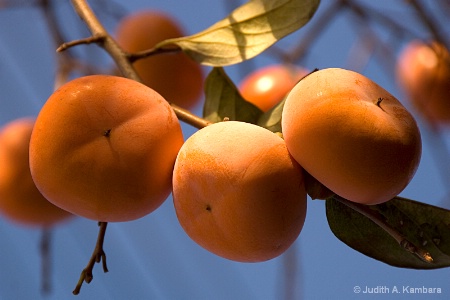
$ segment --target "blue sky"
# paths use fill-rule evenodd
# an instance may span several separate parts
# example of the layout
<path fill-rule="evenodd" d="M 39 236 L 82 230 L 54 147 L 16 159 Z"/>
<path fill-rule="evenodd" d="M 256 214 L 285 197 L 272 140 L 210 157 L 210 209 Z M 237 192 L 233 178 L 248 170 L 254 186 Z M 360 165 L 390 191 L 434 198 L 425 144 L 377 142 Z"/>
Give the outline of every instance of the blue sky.
<path fill-rule="evenodd" d="M 308 213 L 304 228 L 298 240 L 286 254 L 264 263 L 250 264 L 232 262 L 205 251 L 189 239 L 177 222 L 171 197 L 154 213 L 136 221 L 110 224 L 106 235 L 105 248 L 110 272 L 104 275 L 99 264 L 94 268 L 94 280 L 88 285 L 84 284 L 78 299 L 284 299 L 286 266 L 295 271 L 289 282 L 293 282 L 295 299 L 448 299 L 450 295 L 450 269 L 423 271 L 395 268 L 367 257 L 351 249 L 336 239 L 329 229 L 325 217 L 324 202 L 308 200 Z M 21 227 L 0 217 L 0 299 L 69 299 L 81 272 L 90 257 L 97 235 L 97 222 L 78 218 L 53 230 L 53 256 L 52 293 L 46 296 L 40 294 L 40 263 L 39 248 L 40 230 Z M 21 116 L 36 115 L 52 91 L 56 55 L 41 14 L 37 9 L 28 7 L 0 10 L 0 125 Z M 353 23 L 351 14 L 345 12 L 339 14 L 313 44 L 308 54 L 300 63 L 310 69 L 331 67 L 354 68 L 380 84 L 408 106 L 404 96 L 395 83 L 392 63 L 388 69 L 378 60 L 372 58 L 361 68 L 350 51 L 358 46 L 360 28 Z M 441 149 L 450 149 L 450 135 L 447 129 L 438 137 L 431 134 L 425 123 L 417 116 L 423 138 L 423 154 L 421 163 L 415 177 L 401 195 L 410 198 L 432 204 L 441 204 L 445 198 L 450 208 L 449 159 Z M 131 0 L 118 2 L 129 11 L 147 8 L 161 9 L 171 14 L 184 25 L 188 34 L 202 30 L 228 14 L 231 5 L 237 5 L 240 1 L 217 1 L 205 0 L 185 1 L 175 0 L 157 1 Z M 425 30 L 401 1 L 381 0 L 371 5 L 396 19 L 422 37 L 428 37 Z M 354 293 L 354 286 L 367 287 L 384 286 L 401 290 L 403 286 L 441 288 L 442 294 L 427 295 L 389 294 L 368 295 Z M 88 33 L 69 5 L 61 5 L 59 13 L 66 34 L 73 39 L 85 37 Z M 225 69 L 236 83 L 244 74 L 253 68 L 278 61 L 270 49 L 266 53 L 255 59 L 237 66 Z M 302 38 L 310 26 L 333 1 L 323 1 L 313 21 L 302 30 L 279 42 L 276 47 L 287 49 Z M 389 46 L 396 54 L 410 37 L 399 39 L 387 33 L 385 26 L 372 27 Z M 111 60 L 96 45 L 78 47 L 75 53 L 88 56 L 107 65 Z M 109 31 L 114 29 L 115 20 L 101 15 Z M 443 14 L 437 10 L 443 27 L 450 28 L 450 18 L 442 19 Z M 183 128 L 186 138 L 196 130 L 184 124 Z M 193 112 L 200 114 L 202 109 L 198 106 Z"/>

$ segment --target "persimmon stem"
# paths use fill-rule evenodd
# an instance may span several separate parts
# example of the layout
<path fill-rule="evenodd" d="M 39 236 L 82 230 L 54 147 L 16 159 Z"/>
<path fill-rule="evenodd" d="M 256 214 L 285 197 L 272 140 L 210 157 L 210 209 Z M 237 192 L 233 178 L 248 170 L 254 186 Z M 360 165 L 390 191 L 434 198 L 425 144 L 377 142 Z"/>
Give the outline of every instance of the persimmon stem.
<path fill-rule="evenodd" d="M 371 209 L 366 205 L 356 203 L 345 199 L 336 195 L 332 198 L 343 204 L 357 212 L 363 215 L 369 219 L 377 225 L 397 241 L 400 246 L 407 251 L 417 256 L 418 258 L 427 263 L 432 263 L 433 259 L 430 253 L 424 249 L 418 247 L 411 242 L 403 235 L 394 228 L 388 224 L 380 214 L 375 211 Z"/>
<path fill-rule="evenodd" d="M 84 22 L 85 22 L 93 37 L 100 38 L 101 43 L 96 43 L 107 52 L 115 62 L 122 74 L 126 77 L 142 83 L 141 79 L 137 74 L 131 62 L 141 55 L 153 55 L 153 54 L 165 52 L 167 50 L 154 50 L 150 49 L 146 54 L 146 52 L 134 54 L 129 54 L 122 49 L 101 24 L 88 4 L 86 0 L 71 0 L 76 12 Z M 179 119 L 184 122 L 199 129 L 210 125 L 211 123 L 204 119 L 194 115 L 189 111 L 181 108 L 171 103 L 170 104 L 172 108 Z"/>
<path fill-rule="evenodd" d="M 106 255 L 103 249 L 103 245 L 107 226 L 108 222 L 99 222 L 99 231 L 96 245 L 93 252 L 91 257 L 86 267 L 82 271 L 78 282 L 73 292 L 74 295 L 78 295 L 81 289 L 83 282 L 89 283 L 93 280 L 93 275 L 92 273 L 95 263 L 99 263 L 102 262 L 103 270 L 106 274 L 108 271 L 106 260 Z"/>
<path fill-rule="evenodd" d="M 41 262 L 41 292 L 46 295 L 50 293 L 51 289 L 51 250 L 52 230 L 49 228 L 43 228 L 41 234 L 39 249 L 40 247 Z"/>
<path fill-rule="evenodd" d="M 379 97 L 377 100 L 376 105 L 384 111 L 384 110 L 381 106 L 381 104 L 384 99 L 385 98 Z"/>
<path fill-rule="evenodd" d="M 159 54 L 168 53 L 176 53 L 181 52 L 181 48 L 174 46 L 175 47 L 165 48 L 153 48 L 146 50 L 134 53 L 128 53 L 127 56 L 130 62 L 132 63 L 136 61 L 137 60 L 145 58 L 151 56 Z"/>

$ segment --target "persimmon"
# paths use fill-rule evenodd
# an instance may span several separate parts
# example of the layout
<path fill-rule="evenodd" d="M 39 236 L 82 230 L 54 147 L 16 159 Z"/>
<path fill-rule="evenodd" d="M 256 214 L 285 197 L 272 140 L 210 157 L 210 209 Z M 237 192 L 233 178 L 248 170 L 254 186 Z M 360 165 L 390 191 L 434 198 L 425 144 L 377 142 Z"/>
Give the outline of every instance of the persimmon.
<path fill-rule="evenodd" d="M 349 200 L 364 204 L 375 204 L 384 202 L 399 194 L 407 185 L 415 174 L 421 155 L 421 135 L 414 118 L 398 100 L 387 91 L 370 79 L 353 71 L 335 68 L 330 68 L 315 72 L 302 79 L 292 90 L 287 97 L 282 114 L 282 130 L 288 150 L 297 162 L 312 176 L 334 193 Z"/>
<path fill-rule="evenodd" d="M 32 179 L 29 166 L 29 145 L 35 119 L 31 117 L 24 117 L 8 123 L 0 129 L 0 213 L 8 219 L 17 224 L 33 227 L 51 227 L 63 221 L 70 219 L 73 215 L 57 207 L 48 201 L 39 191 L 36 187 Z"/>
<path fill-rule="evenodd" d="M 173 179 L 173 197 L 174 205 L 179 222 L 189 236 L 202 247 L 217 255 L 231 260 L 243 262 L 257 262 L 269 260 L 281 254 L 296 240 L 302 229 L 306 214 L 306 194 L 302 169 L 290 155 L 282 138 L 266 129 L 252 124 L 235 121 L 227 121 L 213 124 L 198 131 L 188 138 L 180 150 L 175 163 Z"/>
<path fill-rule="evenodd" d="M 258 107 L 264 112 L 269 110 L 281 101 L 296 84 L 300 79 L 308 73 L 306 69 L 295 66 L 291 66 L 280 64 L 274 64 L 259 69 L 251 73 L 242 80 L 239 86 L 240 92 L 244 99 Z"/>
<path fill-rule="evenodd" d="M 436 42 L 429 44 L 417 40 L 413 40 L 403 49 L 399 55 L 396 70 L 397 79 L 400 86 L 404 91 L 410 101 L 425 118 L 433 124 L 446 124 L 450 123 L 450 55 L 447 49 L 442 45 Z"/>
<path fill-rule="evenodd" d="M 184 140 L 179 122 L 174 112 L 164 98 L 154 90 L 138 82 L 122 77 L 102 75 L 92 75 L 75 79 L 63 85 L 51 95 L 42 108 L 37 118 L 30 142 L 30 161 L 31 173 L 39 190 L 52 203 L 74 214 L 94 220 L 107 222 L 130 221 L 144 216 L 158 208 L 171 192 L 172 171 L 176 156 Z"/>
<path fill-rule="evenodd" d="M 177 53 L 155 55 L 136 61 L 134 64 L 136 71 L 144 83 L 162 95 L 168 101 L 187 109 L 194 107 L 201 99 L 201 94 L 203 90 L 203 72 L 199 64 L 195 62 L 182 52 Z M 153 48 L 156 44 L 166 39 L 180 37 L 185 35 L 179 23 L 171 16 L 160 11 L 152 10 L 143 10 L 128 15 L 121 20 L 117 26 L 115 34 L 117 41 L 122 48 L 128 52 L 133 53 Z"/>

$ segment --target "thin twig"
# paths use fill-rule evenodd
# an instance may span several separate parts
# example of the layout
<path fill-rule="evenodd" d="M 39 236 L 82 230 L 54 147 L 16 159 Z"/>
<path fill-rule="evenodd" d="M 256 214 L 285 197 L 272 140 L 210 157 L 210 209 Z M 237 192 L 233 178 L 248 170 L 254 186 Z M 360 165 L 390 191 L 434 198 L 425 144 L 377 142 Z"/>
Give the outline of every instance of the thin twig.
<path fill-rule="evenodd" d="M 106 255 L 103 249 L 103 244 L 107 226 L 108 222 L 99 222 L 99 231 L 96 245 L 93 252 L 91 257 L 85 269 L 81 273 L 79 280 L 73 292 L 74 295 L 78 295 L 81 289 L 83 282 L 89 283 L 93 280 L 93 275 L 92 273 L 95 263 L 99 263 L 102 262 L 103 270 L 105 273 L 108 272 L 106 261 Z"/>
<path fill-rule="evenodd" d="M 281 294 L 276 298 L 287 300 L 302 299 L 301 295 L 304 289 L 302 288 L 303 284 L 303 280 L 304 276 L 302 276 L 303 270 L 302 266 L 302 262 L 300 258 L 300 253 L 299 245 L 298 241 L 292 245 L 282 256 L 283 273 L 281 277 Z"/>
<path fill-rule="evenodd" d="M 52 233 L 52 229 L 48 228 L 42 228 L 40 243 L 41 267 L 41 290 L 44 295 L 50 294 L 51 290 L 51 265 L 52 261 L 51 256 L 51 247 Z"/>
<path fill-rule="evenodd" d="M 387 27 L 389 30 L 393 31 L 397 34 L 405 35 L 406 34 L 413 36 L 416 34 L 409 28 L 403 25 L 402 23 L 398 22 L 387 15 L 372 8 L 369 8 L 357 1 L 351 0 L 341 0 L 342 3 L 352 10 L 356 11 L 360 14 L 363 14 L 367 21 L 371 19 L 376 22 L 380 25 Z"/>
<path fill-rule="evenodd" d="M 174 46 L 175 47 L 163 48 L 153 48 L 146 50 L 134 53 L 129 53 L 127 54 L 128 60 L 132 63 L 140 59 L 141 59 L 155 55 L 167 53 L 177 53 L 182 51 L 180 47 Z"/>
<path fill-rule="evenodd" d="M 332 5 L 331 5 L 317 18 L 315 22 L 311 22 L 309 29 L 305 34 L 298 44 L 288 53 L 283 54 L 279 51 L 282 60 L 287 63 L 295 63 L 301 60 L 306 54 L 309 49 L 311 49 L 311 45 L 320 37 L 320 33 L 330 24 L 334 17 L 338 16 L 338 13 L 342 7 L 342 4 L 338 1 L 333 1 Z"/>
<path fill-rule="evenodd" d="M 414 254 L 423 261 L 427 263 L 433 263 L 433 258 L 429 252 L 421 248 L 416 246 L 411 242 L 403 235 L 385 221 L 380 214 L 372 210 L 368 206 L 352 202 L 336 195 L 332 198 L 343 204 L 357 212 L 363 215 L 372 221 L 397 241 L 399 245 L 407 251 Z"/>
<path fill-rule="evenodd" d="M 100 46 L 112 57 L 122 74 L 126 77 L 142 83 L 141 79 L 137 74 L 129 58 L 130 54 L 126 53 L 107 32 L 106 30 L 99 21 L 92 10 L 89 6 L 86 0 L 72 0 L 72 3 L 77 13 L 86 24 L 92 35 L 98 37 L 102 37 Z M 212 124 L 206 120 L 194 115 L 190 111 L 183 109 L 176 105 L 169 103 L 179 119 L 184 122 L 199 129 Z"/>
<path fill-rule="evenodd" d="M 55 45 L 59 45 L 64 42 L 64 38 L 59 25 L 57 21 L 57 15 L 53 5 L 55 4 L 49 0 L 40 0 L 39 3 L 42 10 L 44 14 L 44 19 L 47 25 L 47 29 Z M 57 62 L 57 66 L 56 73 L 54 83 L 54 91 L 67 81 L 72 70 L 73 66 L 73 59 L 69 53 L 62 53 L 56 57 Z"/>
<path fill-rule="evenodd" d="M 373 46 L 380 50 L 382 54 L 380 62 L 383 64 L 386 69 L 388 74 L 391 74 L 392 68 L 395 64 L 396 58 L 395 54 L 391 48 L 384 42 L 372 28 L 369 23 L 369 14 L 367 11 L 360 7 L 352 4 L 353 2 L 349 0 L 341 0 L 351 11 L 353 13 L 352 16 L 354 16 L 358 26 L 353 26 L 358 29 L 362 27 L 364 31 L 363 35 L 365 40 L 369 40 Z"/>
<path fill-rule="evenodd" d="M 428 12 L 424 6 L 420 1 L 414 0 L 409 0 L 408 2 L 415 10 L 420 20 L 429 31 L 433 37 L 434 40 L 443 45 L 446 45 L 447 49 L 449 49 L 449 45 L 447 44 L 447 40 L 442 35 L 439 30 L 439 26 L 435 21 L 434 23 L 435 18 Z"/>
<path fill-rule="evenodd" d="M 65 51 L 71 47 L 72 47 L 83 44 L 100 43 L 103 41 L 104 37 L 105 36 L 92 36 L 90 37 L 63 43 L 58 47 L 56 51 L 59 52 Z"/>

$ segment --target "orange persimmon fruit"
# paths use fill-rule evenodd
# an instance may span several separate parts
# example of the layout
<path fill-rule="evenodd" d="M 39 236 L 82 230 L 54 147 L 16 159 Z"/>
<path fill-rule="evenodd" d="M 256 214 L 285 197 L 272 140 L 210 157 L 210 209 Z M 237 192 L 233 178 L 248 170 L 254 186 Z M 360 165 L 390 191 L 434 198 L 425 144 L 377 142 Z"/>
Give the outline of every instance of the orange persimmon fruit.
<path fill-rule="evenodd" d="M 415 174 L 421 155 L 421 137 L 419 129 L 413 117 L 398 100 L 387 91 L 370 79 L 353 71 L 335 68 L 330 68 L 315 72 L 302 79 L 292 90 L 287 97 L 282 114 L 282 132 L 289 151 L 298 163 L 312 176 L 334 193 L 349 200 L 364 204 L 378 204 L 389 200 L 400 193 L 407 185 Z"/>
<path fill-rule="evenodd" d="M 178 220 L 188 236 L 201 246 L 214 254 L 231 260 L 243 262 L 257 262 L 269 260 L 282 254 L 296 240 L 302 229 L 306 214 L 306 194 L 302 169 L 290 155 L 282 138 L 266 129 L 249 123 L 234 121 L 227 121 L 213 124 L 197 131 L 182 146 L 176 160 L 173 178 L 173 200 Z"/>
<path fill-rule="evenodd" d="M 172 171 L 176 156 L 184 140 L 179 122 L 173 110 L 161 95 L 141 83 L 122 77 L 103 75 L 92 75 L 75 79 L 63 85 L 51 95 L 44 105 L 37 118 L 30 142 L 30 165 L 33 178 L 39 190 L 52 203 L 74 214 L 94 220 L 107 222 L 130 221 L 144 216 L 158 208 L 171 192 Z"/>

